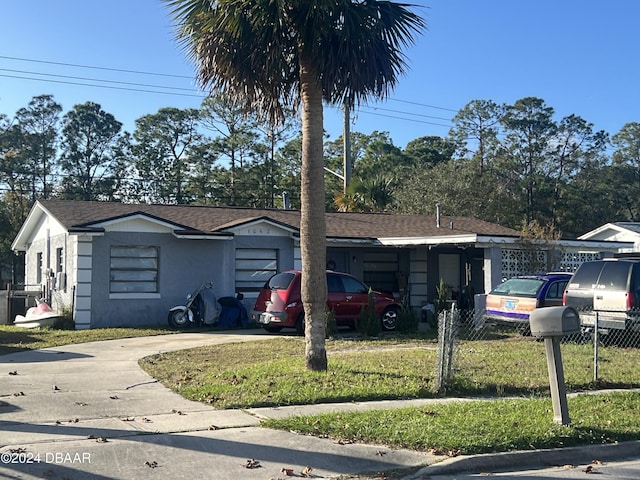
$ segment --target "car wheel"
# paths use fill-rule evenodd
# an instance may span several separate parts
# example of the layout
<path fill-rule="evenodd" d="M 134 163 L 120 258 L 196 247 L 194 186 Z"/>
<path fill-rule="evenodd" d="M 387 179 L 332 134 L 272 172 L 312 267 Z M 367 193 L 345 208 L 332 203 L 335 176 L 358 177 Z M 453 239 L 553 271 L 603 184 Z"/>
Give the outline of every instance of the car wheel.
<path fill-rule="evenodd" d="M 395 307 L 387 307 L 382 314 L 381 319 L 383 330 L 395 330 L 397 325 L 398 309 Z"/>
<path fill-rule="evenodd" d="M 304 313 L 303 313 L 298 316 L 298 317 L 296 321 L 295 328 L 297 334 L 303 336 L 305 335 L 305 318 Z"/>

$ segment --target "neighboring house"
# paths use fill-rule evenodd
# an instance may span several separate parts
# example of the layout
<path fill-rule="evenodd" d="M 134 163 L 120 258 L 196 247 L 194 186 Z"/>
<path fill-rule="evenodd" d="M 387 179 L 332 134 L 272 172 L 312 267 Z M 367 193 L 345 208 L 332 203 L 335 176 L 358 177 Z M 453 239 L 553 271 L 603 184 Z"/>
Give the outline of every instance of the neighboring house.
<path fill-rule="evenodd" d="M 250 310 L 260 288 L 272 274 L 283 269 L 300 268 L 299 211 L 226 207 L 152 205 L 53 200 L 41 200 L 36 202 L 12 245 L 13 250 L 25 253 L 25 283 L 44 286 L 55 310 L 72 310 L 77 328 L 146 325 L 165 325 L 170 306 L 183 303 L 186 295 L 205 281 L 214 280 L 218 296 L 231 295 L 236 291 L 244 293 L 246 305 Z M 504 278 L 534 270 L 573 270 L 585 260 L 611 254 L 627 244 L 618 242 L 570 241 L 539 242 L 523 241 L 516 230 L 466 217 L 357 213 L 327 213 L 327 264 L 333 269 L 354 274 L 376 289 L 393 292 L 416 311 L 435 298 L 437 286 L 441 277 L 447 285 L 450 297 L 455 298 L 463 288 L 478 293 L 487 292 Z"/>
<path fill-rule="evenodd" d="M 595 241 L 631 242 L 633 246 L 621 247 L 618 253 L 627 254 L 635 252 L 640 252 L 640 222 L 615 222 L 613 223 L 608 223 L 579 237 L 581 239 Z"/>

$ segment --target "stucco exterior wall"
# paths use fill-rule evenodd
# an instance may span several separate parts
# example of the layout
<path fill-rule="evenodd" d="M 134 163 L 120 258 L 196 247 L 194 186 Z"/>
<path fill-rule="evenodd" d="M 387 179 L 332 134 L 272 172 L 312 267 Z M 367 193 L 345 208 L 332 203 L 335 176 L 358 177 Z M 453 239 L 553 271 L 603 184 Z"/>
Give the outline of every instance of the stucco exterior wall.
<path fill-rule="evenodd" d="M 110 232 L 104 236 L 94 237 L 91 244 L 91 271 L 83 274 L 78 286 L 78 326 L 86 323 L 86 314 L 90 315 L 89 324 L 91 328 L 121 326 L 166 325 L 168 312 L 172 306 L 184 304 L 187 294 L 197 289 L 203 282 L 213 281 L 217 296 L 232 296 L 235 292 L 235 248 L 276 248 L 279 252 L 279 269 L 292 268 L 294 255 L 293 240 L 285 237 L 238 236 L 233 239 L 179 239 L 170 234 Z M 110 253 L 112 245 L 154 246 L 159 248 L 158 277 L 158 294 L 110 294 Z M 244 302 L 249 310 L 253 305 L 253 300 L 249 294 Z M 86 296 L 81 292 L 90 290 L 90 294 Z M 81 286 L 86 281 L 91 283 Z M 80 263 L 83 257 L 78 256 Z"/>

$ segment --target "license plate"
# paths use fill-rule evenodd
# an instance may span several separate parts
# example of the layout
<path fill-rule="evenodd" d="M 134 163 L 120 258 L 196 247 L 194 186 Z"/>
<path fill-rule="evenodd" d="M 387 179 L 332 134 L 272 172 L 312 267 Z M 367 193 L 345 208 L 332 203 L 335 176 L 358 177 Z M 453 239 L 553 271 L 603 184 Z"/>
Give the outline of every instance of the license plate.
<path fill-rule="evenodd" d="M 517 302 L 512 300 L 506 300 L 504 303 L 504 308 L 512 310 L 516 308 L 516 306 Z"/>
<path fill-rule="evenodd" d="M 261 314 L 259 319 L 259 323 L 262 324 L 269 324 L 270 322 L 270 316 L 267 314 Z"/>

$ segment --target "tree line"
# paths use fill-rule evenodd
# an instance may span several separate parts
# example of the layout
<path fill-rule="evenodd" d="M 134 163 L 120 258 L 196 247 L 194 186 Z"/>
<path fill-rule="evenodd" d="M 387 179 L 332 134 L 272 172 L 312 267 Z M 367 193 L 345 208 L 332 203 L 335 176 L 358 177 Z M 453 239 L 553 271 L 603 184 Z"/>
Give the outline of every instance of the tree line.
<path fill-rule="evenodd" d="M 469 216 L 521 230 L 539 227 L 552 234 L 572 238 L 610 221 L 637 221 L 640 214 L 640 123 L 628 123 L 616 134 L 594 130 L 593 124 L 574 114 L 557 120 L 554 109 L 539 98 L 527 97 L 502 106 L 490 100 L 472 100 L 452 118 L 452 127 L 447 137 L 423 136 L 409 142 L 404 149 L 394 145 L 390 132 L 350 133 L 352 180 L 346 192 L 338 175 L 344 175 L 342 138 L 324 141 L 325 168 L 337 174 L 326 173 L 326 210 L 434 214 L 437 203 L 444 215 Z M 59 198 L 137 203 L 227 205 L 283 209 L 285 192 L 291 208 L 300 208 L 301 133 L 296 112 L 289 112 L 284 126 L 272 129 L 264 119 L 247 114 L 219 93 L 205 99 L 199 109 L 161 108 L 158 112 L 137 118 L 133 132 L 124 132 L 122 123 L 93 101 L 73 106 L 66 114 L 51 94 L 37 96 L 12 116 L 0 114 L 0 259 L 5 273 L 12 260 L 10 245 L 36 198 Z"/>

